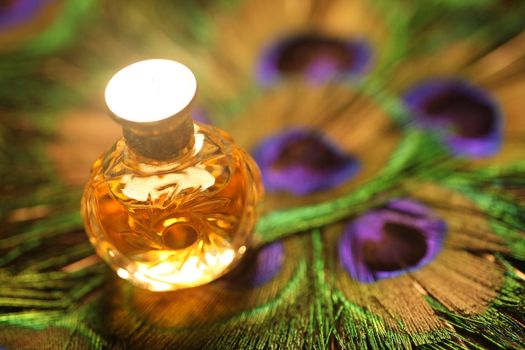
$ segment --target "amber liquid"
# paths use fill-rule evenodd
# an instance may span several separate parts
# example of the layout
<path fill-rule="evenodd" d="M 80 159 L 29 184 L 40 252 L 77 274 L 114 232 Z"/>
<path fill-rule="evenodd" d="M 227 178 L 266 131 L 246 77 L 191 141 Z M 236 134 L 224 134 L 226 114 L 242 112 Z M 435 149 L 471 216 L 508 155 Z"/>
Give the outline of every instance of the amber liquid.
<path fill-rule="evenodd" d="M 195 132 L 195 145 L 187 152 L 176 159 L 161 163 L 140 159 L 129 150 L 123 140 L 94 164 L 91 180 L 86 187 L 82 204 L 82 209 L 88 234 L 98 253 L 117 271 L 118 275 L 139 286 L 153 290 L 173 290 L 202 284 L 211 281 L 229 270 L 244 252 L 255 223 L 255 207 L 262 191 L 257 167 L 246 153 L 238 148 L 221 132 L 211 127 L 198 126 Z"/>

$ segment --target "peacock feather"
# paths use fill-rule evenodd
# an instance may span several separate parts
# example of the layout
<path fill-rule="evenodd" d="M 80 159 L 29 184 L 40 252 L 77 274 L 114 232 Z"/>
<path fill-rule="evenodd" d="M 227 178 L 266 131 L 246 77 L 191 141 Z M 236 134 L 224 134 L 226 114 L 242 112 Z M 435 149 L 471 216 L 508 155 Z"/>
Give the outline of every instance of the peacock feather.
<path fill-rule="evenodd" d="M 482 0 L 411 1 L 393 0 L 303 0 L 131 1 L 15 0 L 0 3 L 0 348 L 11 349 L 451 349 L 525 349 L 525 124 L 521 115 L 525 107 L 525 6 L 522 2 Z M 106 81 L 119 67 L 149 57 L 173 58 L 188 65 L 197 75 L 200 91 L 194 119 L 226 129 L 258 161 L 266 192 L 252 246 L 240 265 L 225 277 L 203 286 L 165 294 L 141 290 L 116 277 L 96 256 L 83 231 L 78 204 L 92 161 L 121 134 L 105 114 L 102 93 Z"/>

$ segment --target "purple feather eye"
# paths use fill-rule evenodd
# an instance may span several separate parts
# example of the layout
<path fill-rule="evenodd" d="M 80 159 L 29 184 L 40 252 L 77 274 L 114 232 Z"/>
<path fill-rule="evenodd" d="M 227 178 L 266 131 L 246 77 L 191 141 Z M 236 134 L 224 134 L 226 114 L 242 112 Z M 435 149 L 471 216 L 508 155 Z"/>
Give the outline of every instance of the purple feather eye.
<path fill-rule="evenodd" d="M 414 119 L 424 127 L 441 130 L 445 141 L 455 154 L 476 158 L 492 155 L 499 150 L 502 139 L 502 119 L 497 105 L 486 91 L 460 80 L 432 80 L 420 84 L 412 88 L 404 97 L 405 102 Z"/>
<path fill-rule="evenodd" d="M 305 129 L 291 129 L 265 139 L 253 153 L 254 158 L 260 167 L 265 188 L 269 192 L 284 191 L 299 195 L 306 195 L 319 190 L 332 188 L 341 184 L 356 175 L 360 167 L 359 161 L 355 158 L 345 154 L 317 131 Z"/>
<path fill-rule="evenodd" d="M 10 0 L 6 1 L 0 1 L 0 30 L 9 28 L 30 20 L 40 9 L 48 4 L 50 0 Z"/>
<path fill-rule="evenodd" d="M 260 286 L 268 282 L 276 276 L 281 270 L 284 260 L 284 248 L 281 242 L 274 242 L 263 247 L 256 252 L 248 253 L 243 263 L 228 275 L 224 277 L 224 280 L 228 282 L 228 287 L 241 288 L 252 288 Z"/>
<path fill-rule="evenodd" d="M 265 86 L 272 85 L 285 76 L 302 75 L 313 83 L 321 83 L 334 78 L 346 78 L 357 77 L 365 73 L 371 62 L 371 49 L 365 41 L 354 39 L 347 40 L 338 38 L 326 37 L 314 34 L 304 34 L 283 39 L 269 46 L 262 54 L 257 71 L 258 80 Z"/>
<path fill-rule="evenodd" d="M 208 114 L 205 109 L 199 106 L 194 107 L 194 108 L 192 112 L 192 119 L 196 122 L 204 124 L 212 124 L 211 120 L 208 118 Z"/>
<path fill-rule="evenodd" d="M 417 269 L 429 263 L 438 254 L 441 249 L 447 229 L 446 223 L 435 215 L 431 210 L 422 204 L 410 199 L 396 199 L 389 202 L 385 207 L 368 211 L 347 225 L 339 241 L 339 254 L 341 263 L 351 277 L 361 282 L 368 283 L 387 278 L 395 277 Z"/>

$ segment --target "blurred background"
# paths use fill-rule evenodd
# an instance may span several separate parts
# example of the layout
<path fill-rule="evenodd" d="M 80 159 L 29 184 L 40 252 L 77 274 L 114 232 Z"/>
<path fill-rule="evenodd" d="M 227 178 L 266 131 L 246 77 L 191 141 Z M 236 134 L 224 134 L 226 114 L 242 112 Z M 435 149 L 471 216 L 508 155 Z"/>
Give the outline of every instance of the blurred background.
<path fill-rule="evenodd" d="M 112 0 L 0 0 L 0 346 L 7 349 L 81 349 L 360 348 L 525 348 L 524 312 L 525 206 L 525 2 L 508 0 L 267 0 L 132 1 Z M 78 205 L 93 162 L 121 136 L 121 130 L 107 115 L 103 94 L 107 82 L 121 67 L 148 58 L 166 58 L 185 63 L 197 77 L 199 92 L 194 120 L 221 127 L 254 156 L 262 172 L 266 193 L 252 251 L 235 272 L 206 286 L 170 293 L 153 293 L 139 290 L 118 279 L 96 256 L 83 231 Z"/>

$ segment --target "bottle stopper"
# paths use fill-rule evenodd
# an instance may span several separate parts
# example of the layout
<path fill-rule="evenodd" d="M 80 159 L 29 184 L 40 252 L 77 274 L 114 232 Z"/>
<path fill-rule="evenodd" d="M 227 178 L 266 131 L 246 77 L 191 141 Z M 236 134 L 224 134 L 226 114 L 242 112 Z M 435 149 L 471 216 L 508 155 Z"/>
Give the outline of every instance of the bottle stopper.
<path fill-rule="evenodd" d="M 164 59 L 151 59 L 134 63 L 118 71 L 110 80 L 105 91 L 105 100 L 111 116 L 122 126 L 124 137 L 130 149 L 146 157 L 157 160 L 164 160 L 176 157 L 183 150 L 190 145 L 193 139 L 193 123 L 191 112 L 197 91 L 197 83 L 194 75 L 189 68 L 175 61 Z"/>

